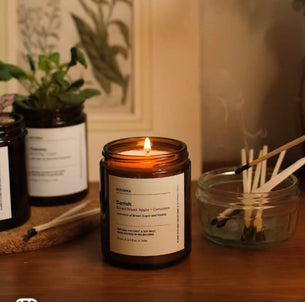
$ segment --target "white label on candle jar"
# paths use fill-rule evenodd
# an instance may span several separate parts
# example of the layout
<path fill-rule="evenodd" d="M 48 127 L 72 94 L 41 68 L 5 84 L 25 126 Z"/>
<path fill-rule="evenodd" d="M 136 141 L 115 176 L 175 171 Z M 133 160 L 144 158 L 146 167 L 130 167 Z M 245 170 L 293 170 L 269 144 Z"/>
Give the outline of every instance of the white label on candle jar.
<path fill-rule="evenodd" d="M 0 147 L 0 220 L 3 220 L 12 218 L 11 205 L 10 187 L 9 170 L 8 151 L 8 147 Z"/>
<path fill-rule="evenodd" d="M 134 256 L 152 256 L 163 255 L 173 253 L 184 249 L 184 174 L 177 175 L 168 177 L 143 179 L 131 178 L 125 178 L 109 175 L 109 182 L 110 250 L 116 253 Z"/>
<path fill-rule="evenodd" d="M 85 131 L 85 123 L 73 126 L 54 128 L 27 128 L 28 132 L 26 139 L 27 165 L 29 192 L 31 196 L 43 196 L 41 197 L 66 195 L 76 193 L 85 190 L 87 187 L 86 136 Z"/>

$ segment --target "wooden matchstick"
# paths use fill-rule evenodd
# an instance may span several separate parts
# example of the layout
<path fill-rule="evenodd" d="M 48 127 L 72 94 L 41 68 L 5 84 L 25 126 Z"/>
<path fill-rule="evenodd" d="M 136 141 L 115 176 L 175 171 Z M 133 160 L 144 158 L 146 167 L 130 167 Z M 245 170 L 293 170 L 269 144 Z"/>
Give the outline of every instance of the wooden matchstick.
<path fill-rule="evenodd" d="M 264 239 L 264 235 L 262 233 L 261 234 L 263 225 L 262 216 L 263 212 L 262 207 L 265 202 L 264 199 L 263 200 L 259 202 L 259 208 L 257 211 L 255 218 L 253 222 L 253 226 L 255 227 L 256 231 L 256 236 L 258 236 L 260 238 Z M 265 160 L 261 163 L 262 165 L 261 170 L 260 187 L 265 184 L 266 180 L 267 166 L 267 160 Z M 265 145 L 263 148 L 262 154 L 263 156 L 267 154 L 268 152 L 268 146 Z"/>
<path fill-rule="evenodd" d="M 272 178 L 278 174 L 280 167 L 282 163 L 284 157 L 286 153 L 286 150 L 285 150 L 281 152 L 279 156 L 275 166 L 272 174 L 271 177 Z"/>
<path fill-rule="evenodd" d="M 246 228 L 249 228 L 251 223 L 251 217 L 252 213 L 251 206 L 251 200 L 250 202 L 247 198 L 243 198 L 242 201 L 244 205 L 244 219 Z M 246 193 L 250 193 L 251 187 L 251 179 L 249 179 L 249 175 L 248 171 L 244 171 L 242 172 L 243 182 L 243 192 Z M 245 164 L 246 160 L 246 151 L 247 150 L 243 149 L 241 151 L 241 158 L 242 164 Z M 253 149 L 249 154 L 249 158 L 252 156 L 253 159 Z M 252 174 L 251 177 L 252 179 Z"/>
<path fill-rule="evenodd" d="M 251 192 L 252 182 L 253 169 L 251 166 L 248 170 L 247 181 L 247 192 Z M 249 155 L 248 160 L 249 162 L 253 161 L 254 153 L 254 149 L 250 149 L 249 151 Z"/>
<path fill-rule="evenodd" d="M 254 160 L 240 167 L 235 170 L 235 174 L 239 174 L 243 171 L 248 169 L 253 166 L 265 160 L 270 158 L 279 153 L 285 150 L 287 150 L 305 141 L 305 135 L 302 136 L 270 152 L 265 155 Z"/>
<path fill-rule="evenodd" d="M 211 221 L 211 225 L 215 225 L 219 228 L 225 226 L 226 222 L 241 211 L 241 209 L 233 207 L 230 207 L 219 214 Z M 252 169 L 249 169 L 248 174 L 247 172 L 243 173 L 243 189 L 244 193 L 248 192 L 248 194 L 251 190 L 252 176 Z M 247 223 L 246 223 L 249 227 L 250 223 L 251 215 L 251 210 L 247 209 L 247 213 L 244 218 Z M 241 149 L 241 154 L 242 164 L 246 162 L 246 153 L 245 149 Z M 254 150 L 250 148 L 249 155 L 249 160 L 250 162 L 253 158 Z M 254 177 L 259 178 L 260 172 L 256 171 L 256 176 Z M 262 166 L 259 163 L 257 167 L 258 167 Z M 258 183 L 258 179 L 257 180 L 257 185 Z"/>
<path fill-rule="evenodd" d="M 261 173 L 261 165 L 263 164 L 259 163 L 258 163 L 256 167 L 255 172 L 253 183 L 251 190 L 251 191 L 255 190 L 258 186 Z M 263 151 L 261 150 L 260 149 L 259 156 L 260 158 L 263 154 Z"/>
<path fill-rule="evenodd" d="M 277 175 L 271 179 L 262 186 L 253 191 L 253 193 L 265 193 L 269 192 L 275 187 L 280 184 L 283 180 L 287 178 L 296 171 L 300 168 L 305 164 L 305 157 L 303 157 Z"/>
<path fill-rule="evenodd" d="M 237 208 L 233 207 L 231 207 L 227 209 L 218 214 L 210 223 L 211 225 L 215 225 L 219 228 L 223 227 L 231 217 L 237 215 L 241 210 Z M 252 179 L 248 180 L 249 175 L 250 174 L 245 171 L 243 174 L 243 190 L 244 192 L 248 191 L 249 193 L 251 185 L 251 180 Z M 244 164 L 246 161 L 246 150 L 242 148 L 241 153 L 241 164 Z M 253 158 L 253 151 L 251 151 L 249 156 L 251 157 L 252 156 Z M 246 221 L 248 216 L 246 214 L 244 220 Z M 252 178 L 252 174 L 250 177 Z"/>
<path fill-rule="evenodd" d="M 245 220 L 245 225 L 241 239 L 243 241 L 248 241 L 255 240 L 258 234 L 257 229 L 255 226 L 256 225 L 257 215 L 256 215 L 255 219 L 252 224 L 252 213 L 254 204 L 254 200 L 250 198 L 247 201 L 247 198 L 246 198 L 249 209 L 244 208 L 245 215 L 245 217 L 248 211 L 248 218 L 249 222 L 247 224 Z M 262 162 L 264 163 L 259 163 L 256 168 L 256 172 L 254 178 L 255 178 L 253 183 L 252 190 L 258 186 L 259 181 L 259 179 L 261 184 L 265 182 L 266 172 L 266 161 Z M 260 152 L 260 157 L 268 152 L 268 147 L 264 146 L 262 150 Z M 244 174 L 247 171 L 243 171 Z M 250 191 L 252 192 L 251 189 L 250 187 Z M 248 170 L 252 169 L 252 167 Z M 243 202 L 246 203 L 246 201 Z"/>
<path fill-rule="evenodd" d="M 60 217 L 58 217 L 48 222 L 34 227 L 28 230 L 26 235 L 23 238 L 26 243 L 27 241 L 38 233 L 55 227 L 69 223 L 83 219 L 97 214 L 100 213 L 100 208 L 95 208 L 87 211 L 72 215 L 71 214 L 75 213 L 74 207 L 73 209 L 72 209 L 68 211 L 69 215 L 60 215 Z M 75 207 L 79 210 L 84 207 L 79 205 L 79 206 Z M 88 202 L 85 203 L 88 204 Z"/>
<path fill-rule="evenodd" d="M 248 175 L 247 171 L 243 171 L 242 173 L 243 187 L 243 191 L 244 193 L 248 193 L 248 192 L 247 188 L 248 189 L 247 185 L 248 181 L 247 182 L 248 176 Z M 246 151 L 245 149 L 241 149 L 241 162 L 243 166 L 246 163 L 247 159 L 246 155 Z"/>
<path fill-rule="evenodd" d="M 60 220 L 65 217 L 72 216 L 70 215 L 74 214 L 84 208 L 90 203 L 91 203 L 91 200 L 86 200 L 88 201 L 85 201 L 74 207 L 63 213 L 52 220 L 49 222 L 53 221 L 52 222 Z"/>

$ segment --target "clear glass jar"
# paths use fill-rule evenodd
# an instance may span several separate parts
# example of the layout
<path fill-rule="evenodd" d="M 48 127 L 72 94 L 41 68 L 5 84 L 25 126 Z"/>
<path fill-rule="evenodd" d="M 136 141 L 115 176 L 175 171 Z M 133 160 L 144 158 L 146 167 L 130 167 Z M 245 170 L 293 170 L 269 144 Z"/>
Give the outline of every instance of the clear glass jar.
<path fill-rule="evenodd" d="M 242 174 L 236 175 L 233 170 L 237 169 L 233 167 L 215 170 L 204 173 L 199 179 L 196 194 L 198 211 L 201 229 L 202 234 L 208 239 L 219 244 L 231 246 L 253 248 L 268 247 L 287 240 L 292 236 L 295 230 L 298 215 L 300 194 L 297 178 L 293 175 L 290 176 L 269 193 L 243 193 Z M 271 176 L 271 172 L 267 172 L 267 178 Z"/>
<path fill-rule="evenodd" d="M 116 265 L 132 268 L 157 268 L 170 265 L 184 258 L 191 252 L 191 235 L 190 162 L 186 145 L 182 142 L 170 139 L 154 137 L 150 138 L 152 149 L 151 155 L 145 155 L 143 148 L 145 137 L 123 139 L 108 143 L 104 148 L 102 153 L 104 158 L 100 161 L 101 173 L 101 192 L 100 197 L 102 214 L 101 225 L 102 253 L 106 261 Z"/>
<path fill-rule="evenodd" d="M 28 109 L 16 103 L 13 105 L 14 111 L 24 116 L 25 121 L 28 134 L 26 140 L 27 171 L 28 177 L 28 187 L 30 198 L 30 204 L 37 206 L 52 206 L 75 202 L 85 197 L 88 191 L 87 152 L 86 115 L 83 111 L 83 105 L 77 106 L 64 107 L 53 110 L 45 109 Z"/>
<path fill-rule="evenodd" d="M 17 114 L 2 113 L 1 116 L 9 119 L 9 121 L 4 123 L 0 122 L 0 230 L 4 230 L 19 226 L 27 221 L 30 216 L 30 207 L 28 201 L 28 197 L 26 177 L 25 150 L 25 140 L 26 132 L 24 120 L 22 116 Z"/>

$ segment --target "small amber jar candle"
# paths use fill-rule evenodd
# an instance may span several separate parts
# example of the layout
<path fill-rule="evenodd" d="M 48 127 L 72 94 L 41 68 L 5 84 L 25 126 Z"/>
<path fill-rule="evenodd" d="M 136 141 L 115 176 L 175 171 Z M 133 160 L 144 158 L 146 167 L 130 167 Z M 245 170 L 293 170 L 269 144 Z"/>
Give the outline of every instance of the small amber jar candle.
<path fill-rule="evenodd" d="M 102 226 L 101 230 L 102 252 L 105 260 L 112 264 L 133 268 L 157 268 L 170 265 L 182 259 L 190 253 L 191 247 L 191 228 L 190 219 L 191 215 L 190 198 L 190 163 L 186 144 L 177 140 L 155 137 L 150 138 L 151 146 L 144 147 L 145 137 L 120 139 L 105 145 L 102 153 L 104 158 L 100 162 L 101 191 L 100 195 L 102 216 L 101 221 Z"/>
<path fill-rule="evenodd" d="M 37 206 L 53 206 L 66 204 L 75 202 L 85 197 L 88 192 L 87 155 L 86 115 L 83 111 L 83 105 L 58 108 L 53 110 L 47 109 L 36 109 L 26 108 L 16 103 L 13 105 L 14 111 L 24 116 L 26 126 L 28 133 L 26 140 L 27 169 L 29 197 L 30 204 Z"/>
<path fill-rule="evenodd" d="M 2 113 L 0 120 L 0 231 L 10 229 L 18 226 L 26 222 L 30 216 L 30 207 L 28 201 L 28 197 L 26 175 L 25 150 L 25 140 L 26 132 L 24 120 L 22 116 L 14 113 Z"/>

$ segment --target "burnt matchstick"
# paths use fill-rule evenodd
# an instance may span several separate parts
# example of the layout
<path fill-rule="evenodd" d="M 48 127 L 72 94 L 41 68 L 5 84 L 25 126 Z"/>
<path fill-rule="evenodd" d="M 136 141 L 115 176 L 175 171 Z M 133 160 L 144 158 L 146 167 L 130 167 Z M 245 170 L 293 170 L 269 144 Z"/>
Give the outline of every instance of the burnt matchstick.
<path fill-rule="evenodd" d="M 238 214 L 242 211 L 242 209 L 233 207 L 230 207 L 219 214 L 209 223 L 212 225 L 214 225 L 220 228 L 226 225 L 227 221 L 229 220 L 234 216 Z M 252 174 L 252 169 L 250 169 L 247 173 L 243 173 L 243 189 L 245 193 L 250 192 L 251 188 Z M 250 223 L 251 213 L 247 208 L 247 210 L 243 209 L 245 212 L 245 220 L 247 220 L 247 225 L 251 224 Z M 246 162 L 246 151 L 247 150 L 243 149 L 241 150 L 242 164 Z M 252 148 L 249 153 L 249 160 L 252 160 L 254 152 Z"/>
<path fill-rule="evenodd" d="M 243 232 L 241 237 L 241 241 L 247 242 L 250 241 L 254 240 L 256 232 L 255 228 L 252 226 L 248 226 L 250 227 L 244 227 Z"/>
<path fill-rule="evenodd" d="M 90 201 L 87 201 L 71 209 L 52 220 L 44 224 L 39 225 L 32 228 L 28 230 L 26 235 L 24 235 L 23 239 L 26 243 L 28 241 L 38 233 L 55 227 L 73 222 L 92 216 L 97 214 L 101 212 L 99 208 L 95 208 L 87 211 L 76 214 L 73 214 L 76 212 L 85 207 Z"/>
<path fill-rule="evenodd" d="M 235 170 L 235 174 L 239 174 L 243 171 L 248 169 L 253 166 L 258 164 L 258 163 L 270 158 L 279 153 L 285 150 L 287 150 L 305 141 L 305 135 L 304 135 L 300 137 L 268 153 L 250 162 L 243 165 Z"/>
<path fill-rule="evenodd" d="M 260 162 L 256 168 L 252 186 L 251 187 L 252 179 L 252 172 L 248 171 L 242 172 L 248 176 L 243 178 L 244 193 L 250 189 L 250 193 L 258 194 L 259 195 L 252 197 L 244 194 L 242 209 L 239 202 L 231 203 L 229 208 L 218 214 L 210 223 L 219 228 L 225 226 L 228 220 L 232 219 L 234 215 L 238 215 L 240 212 L 244 212 L 244 224 L 242 233 L 240 239 L 241 242 L 260 242 L 266 240 L 263 217 L 263 212 L 266 207 L 264 206 L 268 201 L 265 195 L 277 186 L 305 164 L 305 157 L 303 157 L 287 168 L 279 173 L 280 167 L 286 152 L 284 149 L 279 156 L 276 164 L 274 168 L 270 179 L 266 182 L 266 162 Z M 263 153 L 267 153 L 266 147 L 264 147 L 264 151 L 261 150 L 259 156 L 263 156 Z M 262 199 L 260 201 L 253 200 L 257 197 Z M 228 226 L 228 231 L 231 231 Z"/>
<path fill-rule="evenodd" d="M 256 239 L 260 238 L 264 238 L 264 234 L 257 236 L 258 233 L 262 232 L 262 228 L 258 229 L 255 224 L 255 221 L 258 220 L 262 226 L 262 221 L 258 219 L 262 217 L 257 214 L 256 214 L 253 222 L 253 200 L 251 201 L 251 199 L 249 203 L 251 208 L 249 211 L 248 218 L 245 224 L 243 231 L 242 238 L 241 236 L 241 241 L 259 241 Z M 260 185 L 264 184 L 265 183 L 266 175 L 267 161 L 265 160 L 262 162 L 258 163 L 255 174 L 253 183 L 251 189 L 250 187 L 250 192 L 252 192 L 257 188 L 259 180 L 260 180 Z M 267 148 L 266 144 L 260 152 L 259 155 L 262 156 L 268 153 L 268 146 Z M 260 209 L 256 211 L 259 213 Z M 243 174 L 247 172 L 245 171 L 244 170 Z M 252 169 L 251 167 L 249 171 Z"/>
<path fill-rule="evenodd" d="M 226 223 L 229 220 L 234 216 L 238 214 L 242 210 L 238 209 L 228 209 L 222 213 L 220 213 L 217 217 L 212 220 L 210 224 L 212 225 L 216 225 L 219 228 L 223 227 Z"/>
<path fill-rule="evenodd" d="M 226 225 L 227 222 L 242 211 L 245 211 L 245 224 L 242 236 L 240 241 L 260 241 L 264 240 L 265 236 L 263 230 L 262 224 L 261 213 L 255 213 L 254 209 L 252 209 L 252 200 L 246 197 L 244 201 L 245 205 L 245 208 L 241 209 L 239 205 L 232 204 L 231 207 L 218 214 L 210 223 L 210 224 L 220 228 Z M 254 175 L 252 184 L 252 173 L 251 168 L 248 172 L 245 172 L 247 177 L 243 181 L 243 185 L 244 189 L 248 192 L 256 193 L 262 192 L 268 192 L 285 177 L 285 176 L 281 176 L 280 180 L 277 178 L 270 183 L 269 181 L 266 186 L 263 187 L 263 191 L 259 187 L 259 181 L 261 186 L 265 183 L 266 173 L 266 162 L 264 163 L 261 162 L 257 164 Z M 278 173 L 284 157 L 286 152 L 287 151 L 282 151 L 277 161 L 270 180 L 274 178 Z M 285 173 L 286 177 L 288 177 L 290 173 L 302 165 L 302 163 L 294 164 L 294 167 L 289 169 L 291 171 Z M 267 148 L 265 145 L 264 149 L 259 152 L 259 157 L 263 156 L 267 152 Z M 250 150 L 249 156 L 250 161 L 253 156 L 253 151 Z M 241 156 L 244 158 L 242 161 L 245 162 L 245 156 Z M 248 212 L 246 216 L 246 211 Z"/>
<path fill-rule="evenodd" d="M 263 231 L 257 231 L 257 229 L 255 227 L 251 226 L 247 228 L 246 227 L 244 228 L 243 233 L 241 237 L 241 241 L 245 242 L 254 241 L 262 241 L 266 240 L 266 239 L 265 235 Z"/>
<path fill-rule="evenodd" d="M 30 238 L 34 237 L 37 233 L 38 232 L 34 229 L 36 228 L 32 228 L 28 230 L 26 235 L 24 235 L 23 239 L 25 242 L 29 241 Z"/>
<path fill-rule="evenodd" d="M 255 218 L 253 222 L 253 226 L 255 227 L 255 240 L 260 240 L 265 237 L 262 228 L 263 223 L 262 218 L 263 211 L 262 207 L 265 202 L 264 199 L 259 202 L 259 208 L 256 213 Z M 260 187 L 266 183 L 267 164 L 267 160 L 265 160 L 261 162 L 261 172 L 260 183 Z M 268 147 L 266 146 L 264 146 L 262 151 L 263 153 L 262 154 L 263 156 L 267 154 L 268 152 Z"/>

